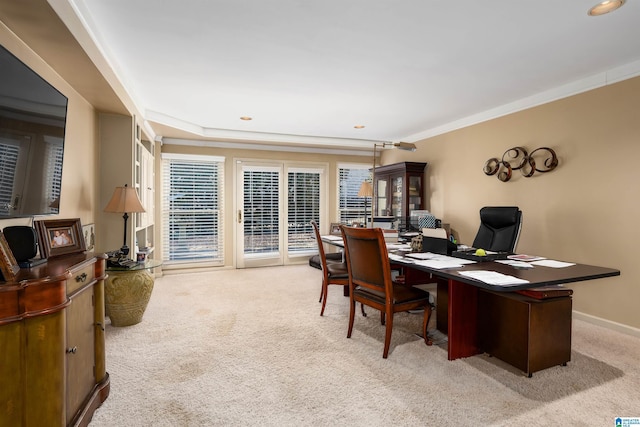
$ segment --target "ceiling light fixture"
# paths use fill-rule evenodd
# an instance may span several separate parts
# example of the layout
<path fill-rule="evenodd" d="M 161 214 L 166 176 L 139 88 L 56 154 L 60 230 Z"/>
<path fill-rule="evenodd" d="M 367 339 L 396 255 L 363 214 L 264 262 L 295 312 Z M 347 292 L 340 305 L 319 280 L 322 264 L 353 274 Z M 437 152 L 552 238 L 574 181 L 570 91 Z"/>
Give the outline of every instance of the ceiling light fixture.
<path fill-rule="evenodd" d="M 241 116 L 240 119 L 245 121 L 249 121 L 252 120 L 252 117 L 246 116 Z"/>
<path fill-rule="evenodd" d="M 619 8 L 624 5 L 626 0 L 606 0 L 601 2 L 589 9 L 588 14 L 590 16 L 599 16 L 613 11 Z"/>
<path fill-rule="evenodd" d="M 357 129 L 362 129 L 366 127 L 363 125 L 355 125 L 354 128 Z"/>

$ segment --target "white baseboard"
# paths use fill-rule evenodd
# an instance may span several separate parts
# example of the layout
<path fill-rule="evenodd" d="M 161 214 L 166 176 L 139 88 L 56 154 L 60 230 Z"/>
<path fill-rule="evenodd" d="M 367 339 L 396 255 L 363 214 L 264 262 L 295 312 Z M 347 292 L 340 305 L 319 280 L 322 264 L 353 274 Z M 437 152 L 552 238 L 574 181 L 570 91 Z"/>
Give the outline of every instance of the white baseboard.
<path fill-rule="evenodd" d="M 627 325 L 619 323 L 598 317 L 584 313 L 573 310 L 572 314 L 574 319 L 582 320 L 586 322 L 600 326 L 619 332 L 640 338 L 640 329 Z"/>

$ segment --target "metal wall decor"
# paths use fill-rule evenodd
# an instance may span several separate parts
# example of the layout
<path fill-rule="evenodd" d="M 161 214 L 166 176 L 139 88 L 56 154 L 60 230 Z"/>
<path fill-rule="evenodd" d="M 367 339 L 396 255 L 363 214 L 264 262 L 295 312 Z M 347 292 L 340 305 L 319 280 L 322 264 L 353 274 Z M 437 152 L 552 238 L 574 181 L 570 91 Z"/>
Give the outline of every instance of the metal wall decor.
<path fill-rule="evenodd" d="M 520 170 L 524 177 L 531 177 L 536 171 L 543 173 L 549 172 L 556 168 L 558 164 L 558 159 L 554 150 L 547 147 L 541 147 L 534 150 L 529 154 L 525 148 L 521 147 L 513 147 L 504 152 L 501 159 L 493 158 L 487 160 L 483 168 L 484 173 L 489 176 L 496 175 L 500 181 L 506 182 L 511 179 L 513 170 Z"/>

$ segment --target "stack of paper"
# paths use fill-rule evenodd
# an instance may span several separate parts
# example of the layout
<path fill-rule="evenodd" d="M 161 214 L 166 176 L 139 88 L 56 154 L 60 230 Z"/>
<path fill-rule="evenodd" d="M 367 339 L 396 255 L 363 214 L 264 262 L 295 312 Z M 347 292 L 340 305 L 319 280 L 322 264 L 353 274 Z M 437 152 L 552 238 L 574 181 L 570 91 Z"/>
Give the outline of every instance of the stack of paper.
<path fill-rule="evenodd" d="M 462 271 L 458 274 L 475 279 L 481 281 L 488 284 L 499 286 L 510 286 L 529 283 L 529 281 L 500 273 L 494 271 L 484 270 L 476 270 L 474 271 Z"/>

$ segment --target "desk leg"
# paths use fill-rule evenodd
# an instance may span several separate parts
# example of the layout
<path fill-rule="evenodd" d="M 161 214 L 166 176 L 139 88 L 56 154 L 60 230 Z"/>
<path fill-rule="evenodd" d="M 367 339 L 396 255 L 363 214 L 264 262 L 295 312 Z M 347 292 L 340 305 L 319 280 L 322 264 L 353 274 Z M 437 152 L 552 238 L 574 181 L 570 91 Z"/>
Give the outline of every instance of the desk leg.
<path fill-rule="evenodd" d="M 464 357 L 468 357 L 480 353 L 477 336 L 478 329 L 477 320 L 477 313 L 478 309 L 477 302 L 478 288 L 450 279 L 448 282 L 448 359 L 453 360 Z"/>

